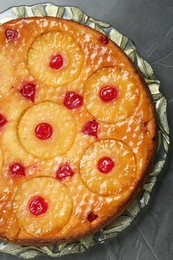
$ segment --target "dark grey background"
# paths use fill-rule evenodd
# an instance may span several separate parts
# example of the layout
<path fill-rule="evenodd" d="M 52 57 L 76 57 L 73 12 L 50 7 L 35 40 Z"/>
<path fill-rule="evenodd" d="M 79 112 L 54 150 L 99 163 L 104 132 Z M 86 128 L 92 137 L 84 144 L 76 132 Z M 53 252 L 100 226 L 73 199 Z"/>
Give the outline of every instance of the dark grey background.
<path fill-rule="evenodd" d="M 55 4 L 77 6 L 90 15 L 98 19 L 106 21 L 112 25 L 121 32 L 125 34 L 135 42 L 138 52 L 144 59 L 148 60 L 154 69 L 155 73 L 161 82 L 161 90 L 168 100 L 168 113 L 170 128 L 170 136 L 172 139 L 173 133 L 173 115 L 171 118 L 171 113 L 173 113 L 173 0 L 63 0 L 49 1 Z M 149 205 L 145 210 L 141 212 L 133 225 L 114 239 L 108 241 L 104 244 L 93 247 L 83 254 L 77 255 L 65 256 L 58 259 L 61 260 L 116 260 L 173 260 L 173 160 L 171 160 L 173 148 L 171 146 L 169 154 L 169 158 L 166 166 L 160 175 L 155 189 L 152 194 L 152 198 Z M 44 1 L 33 0 L 13 1 L 7 0 L 0 3 L 0 11 L 3 11 L 11 6 L 18 5 L 42 3 Z M 0 254 L 0 260 L 13 260 L 18 258 L 7 255 Z M 49 257 L 40 257 L 39 259 L 51 260 Z"/>

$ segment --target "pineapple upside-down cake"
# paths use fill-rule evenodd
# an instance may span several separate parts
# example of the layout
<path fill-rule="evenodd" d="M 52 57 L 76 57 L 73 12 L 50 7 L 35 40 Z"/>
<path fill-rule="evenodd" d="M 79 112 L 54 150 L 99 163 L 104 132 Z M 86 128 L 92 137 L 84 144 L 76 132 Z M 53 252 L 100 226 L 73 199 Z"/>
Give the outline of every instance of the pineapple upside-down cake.
<path fill-rule="evenodd" d="M 92 29 L 74 22 L 56 18 L 44 17 L 46 18 L 29 18 L 13 20 L 0 26 L 0 176 L 0 238 L 25 245 L 42 245 L 50 243 L 74 240 L 91 233 L 102 227 L 125 210 L 139 192 L 148 174 L 156 148 L 157 138 L 156 120 L 154 107 L 150 93 L 142 77 L 128 58 L 119 47 L 105 36 Z"/>

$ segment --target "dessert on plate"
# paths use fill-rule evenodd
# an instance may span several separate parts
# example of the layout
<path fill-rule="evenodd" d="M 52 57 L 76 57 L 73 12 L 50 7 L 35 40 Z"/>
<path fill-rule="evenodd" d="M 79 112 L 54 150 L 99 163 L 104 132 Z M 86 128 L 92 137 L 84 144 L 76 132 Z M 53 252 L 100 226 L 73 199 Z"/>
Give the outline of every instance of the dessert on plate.
<path fill-rule="evenodd" d="M 139 193 L 148 175 L 156 149 L 157 141 L 157 133 L 155 109 L 148 87 L 139 72 L 121 49 L 104 35 L 83 25 L 67 20 L 49 17 L 37 18 L 31 18 L 15 19 L 0 26 L 0 84 L 0 209 L 0 238 L 24 245 L 42 245 L 74 240 L 94 232 L 107 224 L 114 218 L 123 212 Z"/>

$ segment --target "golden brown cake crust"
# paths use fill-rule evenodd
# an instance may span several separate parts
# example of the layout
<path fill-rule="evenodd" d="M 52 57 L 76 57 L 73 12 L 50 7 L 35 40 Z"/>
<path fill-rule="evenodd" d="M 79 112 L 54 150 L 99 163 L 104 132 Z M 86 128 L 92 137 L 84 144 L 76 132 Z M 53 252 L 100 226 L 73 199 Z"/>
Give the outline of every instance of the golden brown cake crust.
<path fill-rule="evenodd" d="M 48 17 L 38 18 L 17 19 L 4 24 L 0 28 L 0 46 L 1 52 L 0 61 L 6 74 L 0 92 L 0 115 L 5 123 L 0 128 L 0 141 L 2 153 L 0 179 L 0 205 L 2 209 L 0 215 L 0 238 L 23 245 L 44 245 L 74 240 L 96 231 L 103 227 L 125 210 L 141 191 L 152 166 L 154 157 L 157 147 L 157 127 L 155 107 L 148 87 L 141 74 L 120 48 L 97 31 L 80 24 L 62 19 Z M 46 140 L 40 139 L 36 133 L 36 126 L 45 122 L 53 127 L 53 132 Z M 115 101 L 103 101 L 99 93 L 104 88 L 113 86 L 116 90 Z M 98 164 L 99 160 L 106 157 L 112 158 L 114 163 L 109 173 L 99 172 Z M 34 214 L 29 207 L 35 198 L 40 196 L 45 198 L 41 202 L 46 213 L 36 216 L 34 203 L 32 209 Z M 72 107 L 65 100 L 72 93 L 77 93 L 78 106 Z M 60 171 L 65 166 L 69 175 L 64 177 Z M 18 177 L 13 168 L 17 165 L 21 171 Z M 33 95 L 27 96 L 26 89 L 28 85 Z M 88 129 L 88 123 L 93 124 L 94 132 Z M 57 69 L 57 64 L 53 58 L 60 59 Z"/>

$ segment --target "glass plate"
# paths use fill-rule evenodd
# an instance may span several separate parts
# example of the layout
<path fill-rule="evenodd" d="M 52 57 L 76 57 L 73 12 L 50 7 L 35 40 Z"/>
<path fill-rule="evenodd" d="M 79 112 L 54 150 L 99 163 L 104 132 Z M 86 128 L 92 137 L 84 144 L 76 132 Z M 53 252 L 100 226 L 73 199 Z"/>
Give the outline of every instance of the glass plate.
<path fill-rule="evenodd" d="M 166 114 L 167 103 L 166 99 L 159 90 L 160 84 L 159 80 L 155 76 L 153 70 L 149 64 L 139 56 L 134 45 L 131 40 L 119 32 L 108 23 L 98 20 L 89 16 L 77 7 L 61 6 L 54 5 L 49 3 L 42 4 L 31 6 L 25 6 L 13 7 L 1 13 L 0 14 L 0 24 L 18 18 L 40 16 L 38 17 L 50 16 L 72 20 L 90 27 L 106 35 L 122 49 L 139 69 L 148 85 L 154 100 L 157 112 L 159 131 L 159 143 L 154 166 L 152 171 L 144 186 L 142 194 L 137 198 L 125 212 L 105 228 L 94 234 L 77 241 L 70 243 L 65 243 L 60 245 L 37 247 L 24 247 L 6 242 L 0 242 L 0 252 L 7 253 L 26 259 L 30 259 L 40 255 L 46 255 L 54 257 L 75 253 L 81 253 L 93 245 L 99 243 L 103 243 L 108 239 L 114 237 L 123 230 L 128 227 L 143 207 L 147 205 L 151 196 L 151 192 L 156 182 L 158 174 L 160 173 L 165 163 L 169 146 L 169 129 L 167 119 L 167 112 Z"/>

